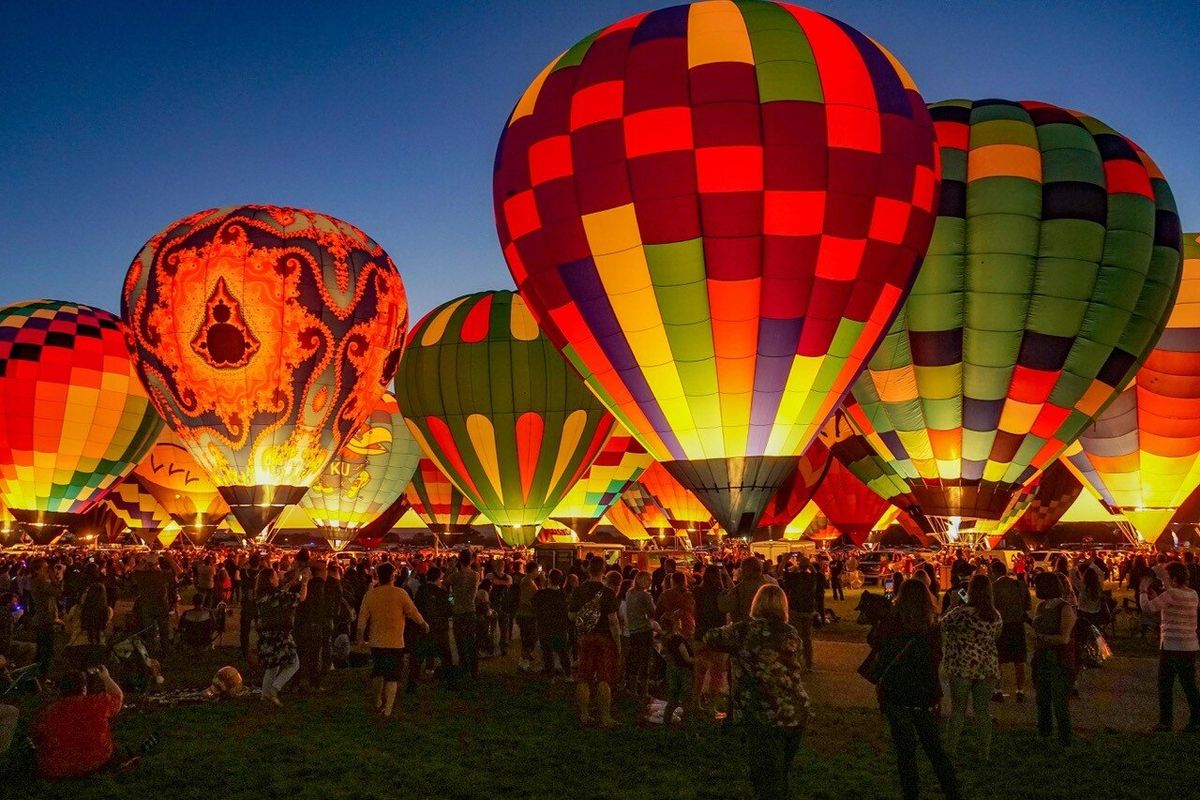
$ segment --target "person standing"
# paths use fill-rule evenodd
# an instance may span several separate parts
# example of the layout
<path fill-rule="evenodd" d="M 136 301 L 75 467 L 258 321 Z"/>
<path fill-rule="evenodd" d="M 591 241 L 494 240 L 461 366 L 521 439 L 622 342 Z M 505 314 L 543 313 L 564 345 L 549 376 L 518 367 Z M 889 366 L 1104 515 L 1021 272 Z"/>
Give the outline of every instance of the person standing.
<path fill-rule="evenodd" d="M 625 599 L 625 619 L 629 645 L 626 660 L 625 682 L 629 693 L 643 702 L 647 699 L 649 668 L 653 646 L 654 635 L 652 624 L 655 614 L 655 604 L 650 594 L 651 576 L 648 571 L 638 571 Z M 667 598 L 669 592 L 664 592 L 660 600 Z"/>
<path fill-rule="evenodd" d="M 549 586 L 538 590 L 533 596 L 532 605 L 543 658 L 543 675 L 549 677 L 555 673 L 555 657 L 559 662 L 562 676 L 567 679 L 571 678 L 572 667 L 569 640 L 570 619 L 568 613 L 568 597 L 563 587 L 564 576 L 561 570 L 551 569 L 547 576 Z"/>
<path fill-rule="evenodd" d="M 1060 741 L 1064 746 L 1071 743 L 1072 734 L 1068 703 L 1068 697 L 1074 677 L 1075 663 L 1073 638 L 1072 634 L 1076 620 L 1075 610 L 1065 598 L 1068 584 L 1055 571 L 1036 574 L 1034 582 L 1035 593 L 1039 601 L 1033 620 L 1035 639 L 1032 669 L 1037 706 L 1037 729 L 1041 736 L 1050 737 L 1053 723 L 1057 724 Z"/>
<path fill-rule="evenodd" d="M 363 599 L 358 618 L 358 631 L 359 639 L 370 644 L 373 664 L 372 669 L 375 709 L 383 718 L 391 718 L 398 687 L 405 644 L 404 636 L 406 620 L 411 620 L 427 634 L 430 628 L 406 590 L 393 584 L 396 568 L 389 562 L 383 562 L 376 570 L 377 585 L 368 591 Z"/>
<path fill-rule="evenodd" d="M 794 627 L 788 624 L 789 613 L 787 597 L 782 589 L 772 584 L 763 584 L 753 596 L 747 619 L 708 631 L 703 640 L 706 646 L 729 654 L 732 667 L 731 722 L 741 729 L 749 773 L 756 797 L 762 800 L 782 800 L 790 797 L 789 775 L 809 714 L 809 699 L 801 678 L 802 643 Z"/>
<path fill-rule="evenodd" d="M 489 601 L 495 615 L 495 621 L 498 628 L 498 644 L 501 657 L 507 655 L 512 633 L 514 604 L 510 595 L 514 589 L 514 579 L 511 573 L 511 563 L 506 559 L 495 559 L 490 577 Z"/>
<path fill-rule="evenodd" d="M 960 796 L 956 774 L 941 740 L 937 708 L 943 694 L 938 673 L 942 653 L 941 636 L 932 595 L 922 580 L 909 580 L 902 583 L 892 612 L 871 631 L 867 639 L 872 647 L 874 670 L 880 707 L 887 721 L 897 758 L 897 767 L 904 800 L 915 800 L 919 795 L 918 743 L 929 759 L 946 800 L 957 800 Z"/>
<path fill-rule="evenodd" d="M 296 624 L 298 649 L 302 676 L 311 690 L 318 692 L 323 691 L 321 683 L 322 676 L 329 668 L 331 659 L 333 598 L 326 590 L 327 569 L 323 561 L 313 561 L 310 569 L 312 577 L 308 582 L 306 597 L 298 606 Z"/>
<path fill-rule="evenodd" d="M 262 681 L 262 698 L 278 707 L 283 705 L 278 695 L 299 669 L 299 658 L 293 634 L 296 608 L 306 598 L 308 579 L 305 573 L 295 573 L 287 585 L 281 586 L 278 573 L 269 567 L 260 571 L 256 584 L 256 600 L 258 631 L 258 654 L 264 673 Z M 290 591 L 295 586 L 299 588 L 297 592 Z"/>
<path fill-rule="evenodd" d="M 966 604 L 954 608 L 943 617 L 943 666 L 951 689 L 951 710 L 947 730 L 947 746 L 952 757 L 956 752 L 959 739 L 966 722 L 967 703 L 972 704 L 976 724 L 979 728 L 983 762 L 989 760 L 992 729 L 990 706 L 993 690 L 999 683 L 997 641 L 1003 622 L 993 603 L 991 582 L 989 576 L 977 574 L 968 583 Z"/>
<path fill-rule="evenodd" d="M 571 596 L 568 606 L 578 636 L 579 658 L 576 674 L 576 701 L 578 718 L 581 725 L 591 724 L 591 701 L 594 696 L 598 722 L 604 728 L 616 727 L 616 722 L 611 714 L 612 688 L 619 677 L 621 631 L 618 616 L 619 605 L 615 591 L 605 584 L 604 577 L 605 562 L 597 557 L 587 563 L 588 580 L 580 585 Z M 619 586 L 620 573 L 614 573 Z"/>
<path fill-rule="evenodd" d="M 755 556 L 751 555 L 742 560 L 738 582 L 722 596 L 719 606 L 721 611 L 729 614 L 735 623 L 749 619 L 751 606 L 759 588 L 766 584 L 777 584 L 773 578 L 763 575 L 761 561 Z M 660 613 L 666 613 L 660 607 Z M 675 610 L 671 608 L 666 611 Z M 694 615 L 694 605 L 692 611 Z"/>
<path fill-rule="evenodd" d="M 841 557 L 837 556 L 830 562 L 829 566 L 830 582 L 832 590 L 832 598 L 835 600 L 845 600 L 842 579 L 842 575 L 845 568 L 845 563 Z"/>
<path fill-rule="evenodd" d="M 521 670 L 533 670 L 533 653 L 540 634 L 536 625 L 536 617 L 532 603 L 534 595 L 542 587 L 540 564 L 531 561 L 526 565 L 525 572 L 517 585 L 514 613 L 521 641 L 521 654 L 518 666 Z"/>
<path fill-rule="evenodd" d="M 998 665 L 1011 664 L 1014 673 L 1015 699 L 1018 704 L 1025 701 L 1025 663 L 1027 659 L 1027 643 L 1025 622 L 1032 608 L 1032 601 L 1028 586 L 1024 581 L 1007 574 L 1007 568 L 1001 559 L 994 559 L 988 567 L 993 580 L 992 590 L 995 606 L 1000 615 L 1002 623 L 997 645 Z M 994 702 L 1003 702 L 1004 696 L 998 679 L 992 698 Z"/>
<path fill-rule="evenodd" d="M 244 575 L 239 582 L 239 646 L 243 659 L 248 661 L 250 656 L 250 636 L 256 617 L 255 595 L 256 591 L 255 581 L 253 576 L 257 576 L 259 569 L 259 553 L 254 553 L 249 558 L 244 571 L 239 570 Z"/>
<path fill-rule="evenodd" d="M 473 566 L 473 557 L 470 551 L 465 548 L 459 553 L 457 570 L 449 578 L 453 612 L 452 622 L 455 646 L 458 654 L 458 671 L 461 677 L 474 679 L 478 677 L 478 656 L 476 642 L 476 625 L 475 601 L 480 581 L 480 576 Z"/>
<path fill-rule="evenodd" d="M 44 678 L 49 675 L 54 658 L 55 636 L 55 624 L 59 617 L 58 602 L 63 593 L 62 584 L 52 578 L 49 564 L 43 557 L 34 561 L 31 567 L 32 577 L 30 588 L 31 601 L 29 606 L 34 630 L 36 647 L 35 660 L 38 664 L 39 677 Z"/>
<path fill-rule="evenodd" d="M 449 593 L 443 585 L 441 568 L 434 566 L 428 568 L 425 578 L 416 591 L 414 601 L 418 611 L 429 626 L 428 632 L 418 631 L 406 638 L 409 648 L 409 670 L 406 692 L 415 692 L 423 668 L 435 658 L 440 658 L 441 680 L 451 690 L 457 686 L 456 674 L 449 639 L 451 618 L 453 614 Z"/>
<path fill-rule="evenodd" d="M 1196 682 L 1196 660 L 1200 645 L 1197 635 L 1197 617 L 1198 595 L 1189 585 L 1189 571 L 1183 563 L 1173 562 L 1166 566 L 1167 588 L 1161 593 L 1146 592 L 1142 603 L 1147 607 L 1160 613 L 1160 654 L 1158 674 L 1159 721 L 1154 730 L 1160 732 L 1173 731 L 1174 684 L 1177 677 L 1189 707 L 1189 721 L 1183 731 L 1190 733 L 1200 732 L 1200 694 Z"/>
<path fill-rule="evenodd" d="M 819 592 L 824 595 L 819 586 L 818 576 L 807 556 L 801 553 L 794 569 L 789 570 L 783 574 L 783 587 L 788 597 L 789 611 L 789 622 L 797 631 L 802 643 L 805 674 L 812 672 L 813 652 L 812 636 L 814 615 L 817 611 L 817 597 Z"/>
<path fill-rule="evenodd" d="M 135 589 L 135 609 L 137 614 L 139 627 L 150 630 L 156 655 L 161 659 L 167 648 L 169 640 L 170 583 L 167 572 L 160 568 L 151 557 L 143 557 L 132 575 Z"/>

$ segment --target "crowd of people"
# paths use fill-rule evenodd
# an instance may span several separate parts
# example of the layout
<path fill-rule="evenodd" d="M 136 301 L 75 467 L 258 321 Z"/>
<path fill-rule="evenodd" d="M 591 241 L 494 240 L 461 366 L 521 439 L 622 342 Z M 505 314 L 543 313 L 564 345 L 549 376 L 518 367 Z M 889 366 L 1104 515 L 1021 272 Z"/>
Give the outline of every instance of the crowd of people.
<path fill-rule="evenodd" d="M 451 691 L 478 679 L 480 662 L 518 647 L 517 669 L 572 683 L 578 723 L 608 728 L 618 725 L 613 694 L 625 694 L 644 715 L 658 699 L 664 727 L 691 731 L 721 720 L 742 730 L 751 778 L 760 798 L 787 797 L 789 771 L 810 711 L 804 677 L 814 667 L 813 629 L 833 618 L 825 600 L 859 577 L 858 554 L 783 555 L 772 561 L 729 547 L 675 563 L 667 557 L 651 572 L 593 557 L 545 571 L 529 554 L 462 552 L 370 553 L 341 558 L 269 549 L 166 552 L 55 550 L 36 556 L 0 555 L 0 665 L 54 699 L 31 728 L 41 775 L 59 777 L 130 765 L 134 757 L 114 747 L 108 723 L 122 705 L 122 692 L 103 665 L 117 643 L 135 642 L 131 669 L 117 678 L 143 689 L 161 682 L 161 660 L 174 648 L 207 648 L 235 615 L 243 669 L 259 673 L 262 702 L 283 705 L 285 689 L 320 693 L 330 669 L 370 665 L 372 703 L 382 721 L 393 715 L 400 686 L 412 693 L 431 675 Z M 1028 661 L 1039 733 L 1068 746 L 1073 739 L 1069 704 L 1081 667 L 1098 658 L 1098 633 L 1116 611 L 1111 587 L 1129 586 L 1135 612 L 1160 633 L 1160 730 L 1173 730 L 1173 686 L 1180 683 L 1191 713 L 1186 732 L 1200 726 L 1200 699 L 1195 680 L 1197 602 L 1200 568 L 1192 554 L 1091 554 L 1039 564 L 958 550 L 902 556 L 882 565 L 875 614 L 863 609 L 871 652 L 858 671 L 873 684 L 896 752 L 903 795 L 917 796 L 919 751 L 925 751 L 946 797 L 959 796 L 955 769 L 960 742 L 972 718 L 982 761 L 990 757 L 992 702 L 1024 702 Z M 0 750 L 6 749 L 16 723 L 14 712 L 0 704 Z M 1012 664 L 1013 693 L 1001 691 L 1001 667 Z M 943 685 L 949 690 L 949 720 L 941 725 Z"/>

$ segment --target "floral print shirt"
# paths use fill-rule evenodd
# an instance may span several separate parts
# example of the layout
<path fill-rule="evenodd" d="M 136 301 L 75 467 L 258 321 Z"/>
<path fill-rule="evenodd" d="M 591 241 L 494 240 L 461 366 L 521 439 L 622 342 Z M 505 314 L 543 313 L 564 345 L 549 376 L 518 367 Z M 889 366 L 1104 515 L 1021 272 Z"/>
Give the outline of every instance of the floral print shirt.
<path fill-rule="evenodd" d="M 986 681 L 997 684 L 1000 679 L 997 642 L 1003 623 L 999 613 L 990 623 L 979 616 L 975 608 L 968 606 L 959 606 L 947 613 L 942 619 L 943 639 L 943 664 L 947 677 Z"/>
<path fill-rule="evenodd" d="M 730 653 L 733 679 L 732 701 L 733 721 L 740 723 L 803 728 L 809 716 L 809 699 L 801 679 L 803 665 L 801 639 L 792 625 L 775 620 L 751 618 L 709 631 L 704 638 L 704 643 L 715 650 Z"/>

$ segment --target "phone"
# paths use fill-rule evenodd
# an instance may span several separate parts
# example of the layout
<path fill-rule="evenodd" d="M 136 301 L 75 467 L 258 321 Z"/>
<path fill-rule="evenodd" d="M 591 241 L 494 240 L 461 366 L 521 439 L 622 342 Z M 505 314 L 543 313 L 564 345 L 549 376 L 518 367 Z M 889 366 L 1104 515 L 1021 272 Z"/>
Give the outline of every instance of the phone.
<path fill-rule="evenodd" d="M 966 604 L 968 600 L 968 595 L 967 591 L 965 587 L 959 589 L 957 594 L 959 598 L 962 603 Z"/>

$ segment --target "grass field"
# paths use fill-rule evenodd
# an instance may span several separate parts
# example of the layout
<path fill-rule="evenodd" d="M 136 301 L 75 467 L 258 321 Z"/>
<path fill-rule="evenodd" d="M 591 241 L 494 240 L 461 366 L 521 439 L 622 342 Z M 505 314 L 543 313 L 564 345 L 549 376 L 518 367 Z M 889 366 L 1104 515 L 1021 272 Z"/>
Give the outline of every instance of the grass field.
<path fill-rule="evenodd" d="M 455 694 L 425 685 L 416 697 L 400 696 L 398 718 L 379 724 L 367 711 L 365 670 L 349 670 L 331 675 L 328 694 L 288 697 L 282 710 L 251 700 L 123 711 L 117 725 L 118 742 L 131 746 L 155 732 L 162 742 L 133 772 L 58 784 L 0 779 L 0 796 L 79 800 L 122 797 L 161 797 L 209 800 L 392 797 L 494 798 L 723 798 L 748 796 L 749 789 L 737 734 L 707 727 L 698 739 L 636 724 L 631 706 L 621 707 L 622 728 L 611 732 L 577 729 L 570 711 L 569 686 L 519 674 L 511 657 L 486 661 L 479 684 Z M 1190 796 L 1200 775 L 1197 759 L 1200 737 L 1097 733 L 1066 750 L 1043 743 L 1025 726 L 999 730 L 990 764 L 977 763 L 968 738 L 957 762 L 967 798 L 1008 798 L 1022 793 L 1036 798 Z M 793 791 L 797 798 L 879 798 L 899 796 L 894 763 L 879 713 L 867 708 L 834 708 L 814 692 L 815 715 L 794 769 Z M 170 687 L 203 686 L 219 665 L 239 662 L 232 648 L 168 661 Z M 863 634 L 849 620 L 830 632 L 839 637 Z M 930 796 L 938 796 L 926 767 L 923 776 Z M 27 713 L 35 707 L 35 697 L 21 699 Z"/>

